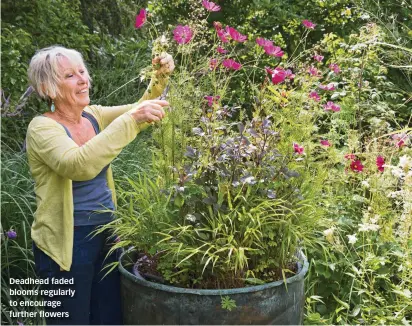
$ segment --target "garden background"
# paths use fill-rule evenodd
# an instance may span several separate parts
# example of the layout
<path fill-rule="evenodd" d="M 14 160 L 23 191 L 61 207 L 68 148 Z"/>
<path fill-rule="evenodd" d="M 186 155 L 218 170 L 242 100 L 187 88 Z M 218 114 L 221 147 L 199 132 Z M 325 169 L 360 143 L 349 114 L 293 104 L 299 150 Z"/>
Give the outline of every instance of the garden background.
<path fill-rule="evenodd" d="M 320 189 L 318 227 L 313 236 L 318 240 L 306 249 L 311 267 L 306 279 L 306 299 L 305 324 L 410 324 L 412 317 L 411 276 L 412 164 L 411 136 L 412 82 L 411 78 L 412 62 L 411 38 L 412 2 L 396 0 L 381 1 L 365 0 L 315 0 L 311 1 L 269 0 L 226 0 L 217 2 L 223 9 L 206 17 L 212 32 L 214 20 L 232 26 L 247 36 L 251 43 L 257 36 L 273 40 L 291 58 L 296 53 L 312 48 L 311 54 L 323 54 L 326 62 L 338 64 L 340 72 L 330 99 L 340 103 L 340 112 L 329 118 L 320 117 L 317 127 L 330 144 L 314 145 L 313 139 L 304 144 L 306 153 L 315 152 L 317 169 L 323 168 L 325 180 Z M 17 320 L 9 319 L 9 277 L 27 278 L 35 275 L 31 248 L 30 229 L 35 208 L 35 197 L 23 145 L 27 125 L 34 116 L 47 111 L 47 105 L 31 94 L 27 82 L 27 70 L 30 59 L 37 49 L 56 44 L 76 49 L 82 53 L 93 77 L 92 103 L 104 105 L 125 104 L 135 102 L 147 87 L 148 81 L 140 77 L 141 71 L 151 65 L 152 37 L 146 31 L 134 28 L 135 18 L 141 8 L 146 8 L 157 31 L 164 32 L 171 41 L 173 28 L 178 24 L 195 26 L 202 1 L 187 0 L 169 1 L 93 0 L 85 1 L 40 0 L 34 1 L 2 1 L 1 66 L 1 155 L 2 297 L 2 324 L 16 324 Z M 150 172 L 152 165 L 152 136 L 150 128 L 136 138 L 112 164 L 119 193 L 130 190 L 129 180 L 137 180 L 140 173 Z M 249 114 L 254 100 L 242 95 L 243 84 L 236 84 L 236 78 L 232 86 L 242 113 Z M 290 139 L 306 141 L 296 134 L 309 135 L 309 130 L 292 130 L 296 121 L 291 118 L 283 127 L 290 130 Z M 302 38 L 306 31 L 301 22 L 305 19 L 316 23 L 316 27 Z M 287 95 L 273 92 L 280 106 L 288 102 Z M 302 67 L 312 67 L 309 56 L 299 58 Z M 38 324 L 41 320 L 18 320 L 26 324 Z M 204 43 L 197 52 L 208 51 Z M 179 56 L 171 50 L 179 66 Z M 128 203 L 120 201 L 120 206 Z"/>

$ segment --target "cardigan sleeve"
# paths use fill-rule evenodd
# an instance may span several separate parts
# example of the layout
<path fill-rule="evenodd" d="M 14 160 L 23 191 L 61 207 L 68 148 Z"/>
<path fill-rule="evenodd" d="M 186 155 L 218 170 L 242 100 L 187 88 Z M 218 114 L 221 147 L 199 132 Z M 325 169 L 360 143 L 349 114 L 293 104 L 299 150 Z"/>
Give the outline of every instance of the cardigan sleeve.
<path fill-rule="evenodd" d="M 133 104 L 128 105 L 114 106 L 93 106 L 100 111 L 101 120 L 104 128 L 105 128 L 115 119 L 124 113 L 131 109 Z M 159 97 L 162 93 L 168 81 L 168 77 L 158 80 L 155 76 L 151 81 L 143 96 L 139 99 L 137 103 L 139 103 L 145 100 L 150 100 Z"/>
<path fill-rule="evenodd" d="M 81 181 L 93 179 L 107 165 L 115 158 L 126 145 L 130 143 L 147 123 L 138 124 L 134 119 L 129 112 L 127 112 L 114 120 L 111 124 L 97 135 L 81 146 L 78 146 L 72 139 L 68 137 L 63 127 L 55 121 L 46 117 L 37 117 L 32 120 L 28 128 L 26 142 L 27 140 L 27 153 L 48 166 L 58 174 L 75 181 Z"/>

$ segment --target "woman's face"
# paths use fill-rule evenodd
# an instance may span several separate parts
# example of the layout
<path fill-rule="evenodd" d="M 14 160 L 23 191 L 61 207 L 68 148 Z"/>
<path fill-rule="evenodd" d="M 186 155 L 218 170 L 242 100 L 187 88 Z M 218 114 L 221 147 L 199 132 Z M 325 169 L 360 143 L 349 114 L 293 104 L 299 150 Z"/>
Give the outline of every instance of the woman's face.
<path fill-rule="evenodd" d="M 66 57 L 62 57 L 60 61 L 60 67 L 61 81 L 59 85 L 59 89 L 61 94 L 54 100 L 57 107 L 62 106 L 68 106 L 72 108 L 78 108 L 82 109 L 90 103 L 89 92 L 89 76 L 86 68 L 82 65 L 74 67 Z"/>

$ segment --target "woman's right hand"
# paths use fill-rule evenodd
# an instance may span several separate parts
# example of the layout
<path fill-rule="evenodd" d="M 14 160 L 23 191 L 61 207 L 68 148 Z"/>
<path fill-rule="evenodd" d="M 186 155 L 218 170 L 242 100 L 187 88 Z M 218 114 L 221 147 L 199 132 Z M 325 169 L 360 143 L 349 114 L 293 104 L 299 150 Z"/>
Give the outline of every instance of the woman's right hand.
<path fill-rule="evenodd" d="M 135 120 L 135 121 L 139 123 L 148 122 L 148 123 L 161 121 L 164 118 L 165 114 L 163 107 L 169 106 L 169 102 L 164 100 L 145 100 L 129 111 L 132 116 Z"/>

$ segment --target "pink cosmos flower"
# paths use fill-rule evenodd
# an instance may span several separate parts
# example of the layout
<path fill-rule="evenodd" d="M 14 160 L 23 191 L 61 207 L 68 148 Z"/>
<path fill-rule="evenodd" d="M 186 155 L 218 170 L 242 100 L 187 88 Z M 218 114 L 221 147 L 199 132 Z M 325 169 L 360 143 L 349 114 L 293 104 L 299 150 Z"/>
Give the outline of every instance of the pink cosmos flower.
<path fill-rule="evenodd" d="M 189 43 L 193 35 L 192 31 L 188 25 L 182 26 L 183 25 L 178 25 L 174 30 L 173 32 L 175 41 L 180 44 L 185 44 Z"/>
<path fill-rule="evenodd" d="M 235 41 L 240 42 L 244 42 L 247 40 L 247 36 L 240 33 L 235 29 L 229 26 L 226 26 L 226 33 L 230 35 L 231 38 Z"/>
<path fill-rule="evenodd" d="M 326 85 L 324 85 L 320 84 L 318 87 L 323 90 L 330 91 L 332 91 L 336 89 L 334 83 L 330 83 Z"/>
<path fill-rule="evenodd" d="M 317 25 L 312 22 L 308 20 L 303 20 L 302 23 L 305 27 L 309 29 L 314 29 L 315 27 Z"/>
<path fill-rule="evenodd" d="M 356 159 L 356 155 L 352 153 L 348 154 L 345 154 L 344 157 L 345 159 L 350 160 L 354 160 Z"/>
<path fill-rule="evenodd" d="M 328 147 L 331 146 L 330 142 L 327 140 L 320 140 L 321 145 Z"/>
<path fill-rule="evenodd" d="M 311 91 L 309 95 L 309 97 L 316 101 L 316 102 L 320 101 L 321 98 L 320 97 L 316 91 Z"/>
<path fill-rule="evenodd" d="M 204 99 L 208 101 L 207 105 L 210 107 L 212 107 L 214 103 L 217 103 L 220 98 L 220 96 L 205 96 Z"/>
<path fill-rule="evenodd" d="M 203 0 L 202 3 L 202 4 L 208 11 L 212 12 L 216 12 L 221 10 L 221 7 L 213 2 L 207 1 L 208 0 Z"/>
<path fill-rule="evenodd" d="M 405 142 L 408 138 L 409 137 L 405 134 L 394 134 L 392 137 L 392 138 L 395 142 L 395 145 L 399 148 L 400 148 L 406 145 Z"/>
<path fill-rule="evenodd" d="M 282 57 L 284 54 L 280 47 L 272 45 L 267 45 L 269 46 L 264 46 L 265 53 L 271 56 L 278 57 Z"/>
<path fill-rule="evenodd" d="M 267 40 L 261 37 L 259 37 L 256 39 L 256 43 L 260 46 L 263 47 L 268 46 L 272 46 L 273 44 L 273 42 L 269 40 Z"/>
<path fill-rule="evenodd" d="M 295 74 L 293 74 L 292 70 L 288 69 L 285 71 L 286 77 L 287 78 L 291 80 L 293 80 L 295 78 Z"/>
<path fill-rule="evenodd" d="M 376 160 L 376 164 L 379 171 L 382 172 L 384 171 L 384 167 L 385 161 L 384 157 L 380 156 L 378 156 Z"/>
<path fill-rule="evenodd" d="M 338 65 L 334 63 L 333 63 L 329 65 L 329 68 L 336 74 L 340 73 L 341 71 Z"/>
<path fill-rule="evenodd" d="M 331 110 L 335 112 L 337 112 L 341 110 L 340 106 L 331 101 L 328 101 L 327 104 L 324 105 L 324 110 L 327 111 Z"/>
<path fill-rule="evenodd" d="M 360 160 L 355 160 L 351 162 L 350 167 L 352 171 L 357 172 L 362 172 L 364 167 L 361 162 Z"/>
<path fill-rule="evenodd" d="M 315 67 L 311 66 L 308 70 L 308 71 L 311 76 L 314 76 L 319 77 L 320 75 L 320 73 Z"/>
<path fill-rule="evenodd" d="M 300 154 L 298 155 L 303 154 L 304 150 L 304 147 L 303 146 L 299 146 L 299 144 L 295 143 L 293 145 L 294 152 Z"/>
<path fill-rule="evenodd" d="M 286 72 L 283 68 L 279 67 L 276 67 L 272 72 L 271 77 L 272 75 L 272 83 L 274 84 L 278 84 L 284 81 L 286 77 Z"/>
<path fill-rule="evenodd" d="M 232 59 L 224 59 L 222 63 L 224 67 L 226 67 L 228 69 L 237 70 L 241 69 L 242 65 L 241 64 L 237 62 Z"/>
<path fill-rule="evenodd" d="M 143 26 L 147 19 L 147 13 L 145 9 L 141 9 L 138 15 L 136 15 L 135 29 L 136 28 L 141 28 Z"/>
<path fill-rule="evenodd" d="M 314 60 L 315 60 L 319 62 L 323 62 L 322 61 L 324 58 L 324 56 L 319 55 L 315 55 L 313 56 Z"/>
<path fill-rule="evenodd" d="M 226 31 L 221 28 L 216 28 L 216 31 L 218 36 L 223 43 L 228 43 L 229 41 L 228 37 L 230 36 Z"/>
<path fill-rule="evenodd" d="M 223 48 L 220 46 L 218 46 L 217 51 L 218 52 L 222 54 L 224 54 L 228 52 L 228 51 Z"/>
<path fill-rule="evenodd" d="M 209 64 L 209 66 L 211 70 L 215 70 L 218 66 L 219 64 L 217 59 L 213 58 L 211 58 Z"/>

